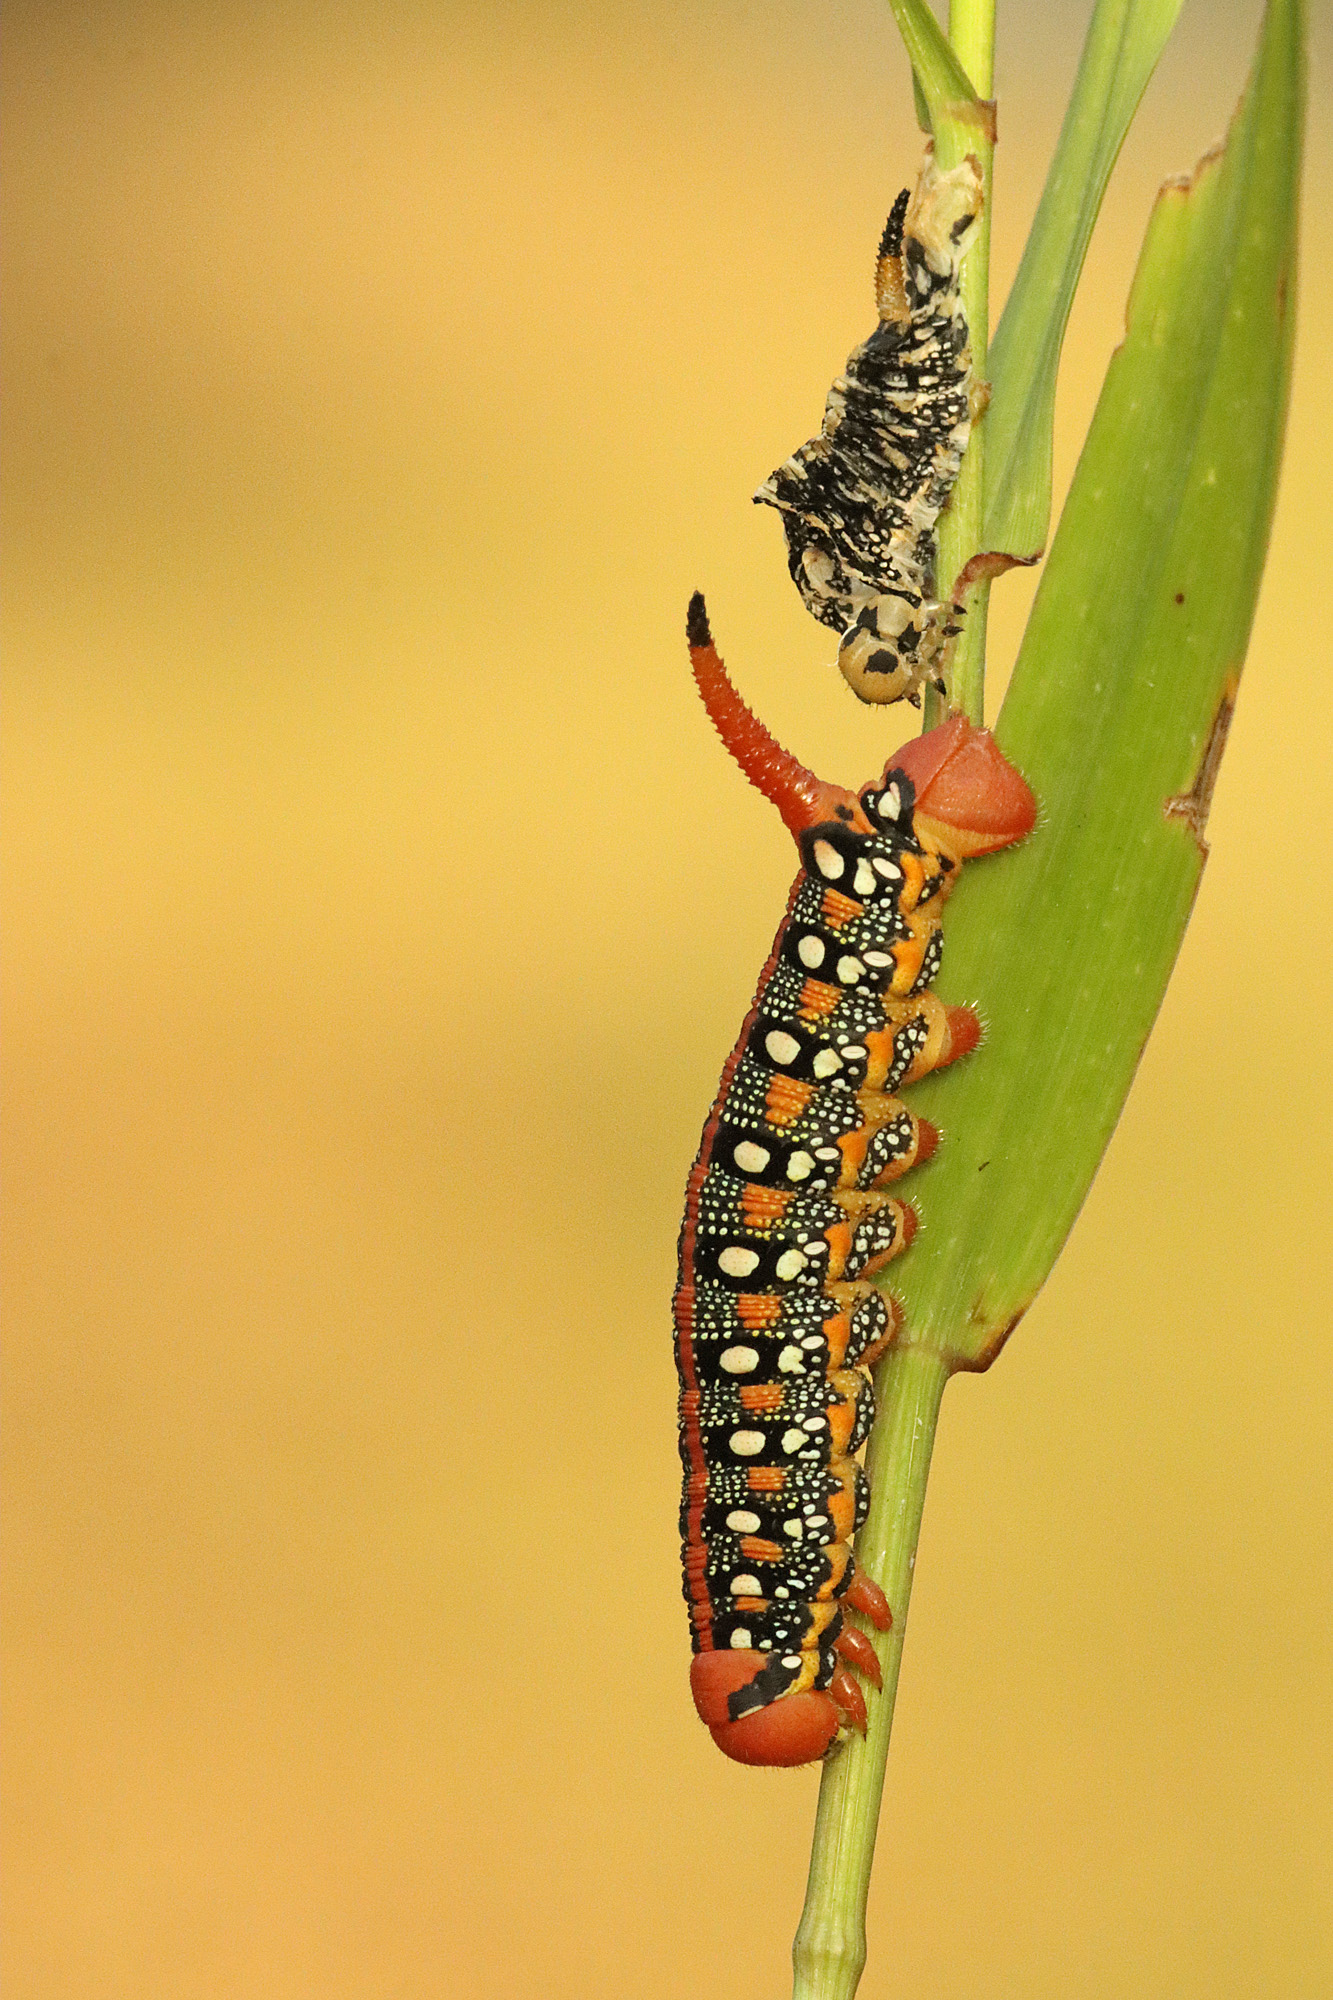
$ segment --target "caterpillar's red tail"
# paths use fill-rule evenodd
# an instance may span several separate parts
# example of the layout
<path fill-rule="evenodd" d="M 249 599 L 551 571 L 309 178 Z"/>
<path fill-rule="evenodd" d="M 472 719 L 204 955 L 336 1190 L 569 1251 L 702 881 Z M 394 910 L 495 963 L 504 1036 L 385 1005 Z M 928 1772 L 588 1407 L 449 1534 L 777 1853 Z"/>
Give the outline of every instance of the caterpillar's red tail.
<path fill-rule="evenodd" d="M 738 695 L 715 648 L 702 593 L 694 593 L 687 612 L 687 637 L 695 679 L 708 712 L 724 743 L 751 782 L 778 807 L 788 828 L 797 836 L 810 827 L 835 818 L 840 806 L 862 830 L 869 830 L 856 794 L 816 778 L 776 741 Z"/>

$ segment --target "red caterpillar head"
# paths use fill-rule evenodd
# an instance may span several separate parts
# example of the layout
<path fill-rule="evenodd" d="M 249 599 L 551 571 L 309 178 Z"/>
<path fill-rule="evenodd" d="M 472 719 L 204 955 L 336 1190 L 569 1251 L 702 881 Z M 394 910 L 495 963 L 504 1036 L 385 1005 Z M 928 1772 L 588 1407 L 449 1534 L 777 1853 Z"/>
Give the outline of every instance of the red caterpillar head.
<path fill-rule="evenodd" d="M 915 794 L 913 818 L 915 829 L 960 861 L 993 852 L 1028 835 L 1036 820 L 1036 800 L 1025 780 L 1003 756 L 989 731 L 974 726 L 964 717 L 957 716 L 903 745 L 890 759 L 879 785 L 862 788 L 862 801 L 881 796 L 896 772 L 908 775 Z"/>

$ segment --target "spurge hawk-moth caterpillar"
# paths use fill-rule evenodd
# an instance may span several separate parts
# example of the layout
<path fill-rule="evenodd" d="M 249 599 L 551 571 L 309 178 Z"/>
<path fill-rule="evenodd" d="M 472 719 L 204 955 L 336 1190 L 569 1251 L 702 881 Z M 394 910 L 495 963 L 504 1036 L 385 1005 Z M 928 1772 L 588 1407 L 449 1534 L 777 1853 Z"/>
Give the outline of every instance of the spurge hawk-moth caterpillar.
<path fill-rule="evenodd" d="M 870 1280 L 911 1242 L 916 1217 L 887 1187 L 934 1150 L 937 1134 L 893 1093 L 974 1047 L 981 1029 L 970 1008 L 945 1006 L 928 991 L 941 961 L 940 909 L 964 860 L 1012 844 L 1034 825 L 1034 796 L 986 732 L 957 717 L 906 744 L 859 794 L 819 780 L 782 750 L 738 696 L 713 645 L 702 598 L 693 598 L 687 628 L 695 680 L 722 739 L 750 780 L 776 804 L 799 846 L 802 866 L 740 1037 L 726 1064 L 688 1183 L 674 1306 L 679 1389 L 684 1589 L 692 1623 L 694 1703 L 721 1750 L 743 1764 L 794 1765 L 822 1757 L 848 1723 L 865 1727 L 865 1701 L 852 1667 L 879 1683 L 877 1659 L 866 1633 L 843 1624 L 846 1605 L 886 1628 L 891 1611 L 879 1587 L 856 1568 L 849 1542 L 867 1506 L 866 1476 L 854 1458 L 873 1421 L 873 1391 L 865 1371 L 896 1337 L 901 1308 Z"/>

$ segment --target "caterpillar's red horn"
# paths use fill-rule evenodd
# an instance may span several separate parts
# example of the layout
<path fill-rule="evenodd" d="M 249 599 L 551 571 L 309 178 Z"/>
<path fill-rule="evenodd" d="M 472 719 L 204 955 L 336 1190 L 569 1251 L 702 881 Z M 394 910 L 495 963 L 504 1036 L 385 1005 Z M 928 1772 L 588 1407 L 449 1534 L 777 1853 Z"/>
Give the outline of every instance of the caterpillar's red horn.
<path fill-rule="evenodd" d="M 1035 824 L 1037 805 L 1033 793 L 1019 772 L 1004 758 L 989 730 L 975 728 L 965 717 L 958 716 L 907 743 L 890 759 L 890 767 L 905 771 L 915 787 L 915 819 L 920 829 L 938 837 L 961 859 L 993 852 L 1026 836 Z"/>
<path fill-rule="evenodd" d="M 851 812 L 859 826 L 865 827 L 858 795 L 817 778 L 778 744 L 737 693 L 715 648 L 702 593 L 694 593 L 687 612 L 687 638 L 695 680 L 709 714 L 724 743 L 751 782 L 777 806 L 789 830 L 798 837 L 804 830 L 833 818 L 840 807 Z"/>

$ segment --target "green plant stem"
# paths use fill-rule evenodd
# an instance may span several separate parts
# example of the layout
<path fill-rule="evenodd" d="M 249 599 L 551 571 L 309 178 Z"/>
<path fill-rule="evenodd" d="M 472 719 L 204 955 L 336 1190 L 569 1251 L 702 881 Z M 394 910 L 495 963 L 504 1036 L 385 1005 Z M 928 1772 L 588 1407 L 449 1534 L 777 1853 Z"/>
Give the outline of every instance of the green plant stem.
<path fill-rule="evenodd" d="M 889 1633 L 871 1635 L 883 1674 L 883 1689 L 870 1699 L 867 1737 L 850 1739 L 823 1772 L 805 1903 L 793 1950 L 793 2000 L 853 2000 L 866 1959 L 865 1915 L 914 1567 L 937 1419 L 951 1362 L 935 1348 L 907 1341 L 890 1351 L 876 1375 L 878 1415 L 866 1457 L 872 1495 L 870 1512 L 857 1537 L 857 1560 L 886 1592 L 894 1618 Z M 977 380 L 985 380 L 988 332 L 990 213 L 994 140 L 992 119 L 978 116 L 977 99 L 989 100 L 993 79 L 994 0 L 952 0 L 949 42 L 974 87 L 972 101 L 933 105 L 935 156 L 945 171 L 973 155 L 981 168 L 984 198 L 980 227 L 963 269 L 962 290 Z M 941 523 L 939 574 L 951 583 L 981 543 L 984 496 L 983 426 L 975 427 L 949 510 Z M 985 631 L 989 583 L 981 582 L 965 593 L 967 613 L 954 664 L 955 702 L 978 724 L 983 718 Z M 925 726 L 941 719 L 927 693 Z"/>
<path fill-rule="evenodd" d="M 882 1667 L 883 1691 L 868 1700 L 869 1722 L 866 1739 L 853 1736 L 825 1767 L 820 1794 L 805 1906 L 795 1941 L 793 2000 L 852 2000 L 866 1959 L 865 1912 L 915 1557 L 939 1406 L 951 1370 L 945 1356 L 919 1344 L 891 1349 L 877 1373 L 878 1416 L 867 1461 L 873 1495 L 871 1513 L 857 1535 L 858 1560 L 881 1584 L 892 1607 L 893 1625 L 886 1634 L 871 1634 Z"/>
<path fill-rule="evenodd" d="M 945 109 L 936 120 L 935 144 L 938 163 L 947 170 L 973 155 L 982 172 L 984 200 L 979 227 L 963 266 L 960 291 L 970 335 L 974 380 L 986 381 L 989 319 L 989 257 L 994 145 L 993 124 L 978 124 L 975 115 L 952 118 Z M 982 548 L 985 489 L 985 418 L 975 425 L 948 508 L 940 520 L 937 589 L 950 590 L 969 558 Z M 989 579 L 980 579 L 961 593 L 965 616 L 952 661 L 952 706 L 978 725 L 984 721 L 984 676 Z M 993 86 L 994 0 L 952 0 L 948 38 L 981 101 L 989 101 Z M 923 722 L 927 730 L 944 719 L 943 697 L 928 689 L 925 699 Z"/>

